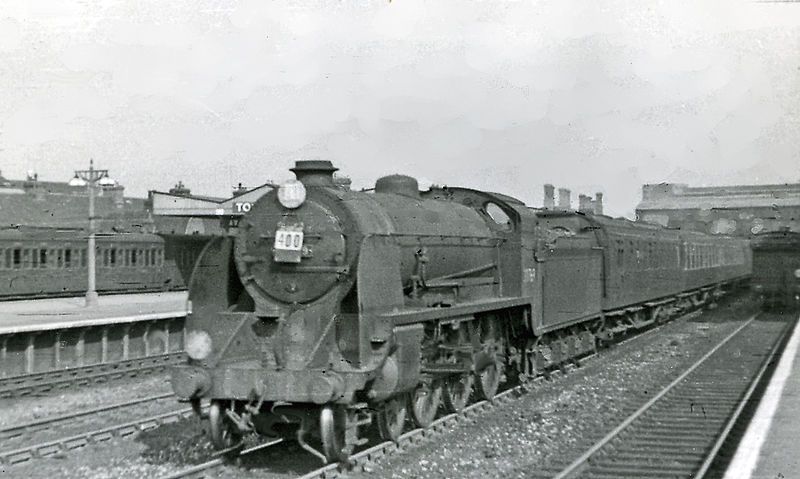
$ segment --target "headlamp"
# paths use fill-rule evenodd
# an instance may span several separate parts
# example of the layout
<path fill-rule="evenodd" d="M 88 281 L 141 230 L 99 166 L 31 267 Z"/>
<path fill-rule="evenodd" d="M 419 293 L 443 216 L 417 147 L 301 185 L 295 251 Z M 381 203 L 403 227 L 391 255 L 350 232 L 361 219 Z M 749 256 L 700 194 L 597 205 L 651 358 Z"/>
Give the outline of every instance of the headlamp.
<path fill-rule="evenodd" d="M 295 209 L 302 205 L 306 198 L 306 190 L 303 184 L 297 180 L 289 180 L 282 184 L 278 189 L 277 196 L 280 203 L 283 206 L 290 209 Z"/>

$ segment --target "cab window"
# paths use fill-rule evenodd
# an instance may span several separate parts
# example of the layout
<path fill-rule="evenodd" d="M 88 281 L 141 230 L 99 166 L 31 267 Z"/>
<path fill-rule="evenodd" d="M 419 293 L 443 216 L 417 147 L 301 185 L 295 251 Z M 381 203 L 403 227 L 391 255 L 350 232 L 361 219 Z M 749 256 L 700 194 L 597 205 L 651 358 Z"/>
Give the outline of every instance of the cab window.
<path fill-rule="evenodd" d="M 511 219 L 502 209 L 499 205 L 490 202 L 485 205 L 484 209 L 486 213 L 499 228 L 504 231 L 511 231 L 512 227 L 511 223 Z"/>

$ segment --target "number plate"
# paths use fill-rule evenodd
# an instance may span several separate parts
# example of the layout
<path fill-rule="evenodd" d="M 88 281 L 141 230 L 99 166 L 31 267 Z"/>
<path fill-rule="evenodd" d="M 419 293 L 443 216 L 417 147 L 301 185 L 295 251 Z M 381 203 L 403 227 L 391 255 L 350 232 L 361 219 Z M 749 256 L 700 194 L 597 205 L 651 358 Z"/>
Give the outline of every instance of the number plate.
<path fill-rule="evenodd" d="M 293 251 L 301 251 L 303 243 L 303 230 L 294 228 L 290 229 L 285 227 L 276 231 L 275 243 L 274 244 L 275 249 Z"/>
<path fill-rule="evenodd" d="M 279 225 L 276 231 L 273 253 L 275 262 L 292 263 L 299 263 L 301 260 L 301 255 L 303 244 L 304 235 L 302 226 L 295 226 Z"/>

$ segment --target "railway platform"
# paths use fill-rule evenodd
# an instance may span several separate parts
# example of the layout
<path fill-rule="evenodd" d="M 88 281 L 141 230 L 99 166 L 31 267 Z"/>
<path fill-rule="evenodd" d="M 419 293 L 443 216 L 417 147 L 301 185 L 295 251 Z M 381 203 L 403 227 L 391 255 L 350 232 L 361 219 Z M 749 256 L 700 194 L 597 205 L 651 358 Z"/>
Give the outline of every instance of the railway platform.
<path fill-rule="evenodd" d="M 96 307 L 84 307 L 84 297 L 53 298 L 30 300 L 11 301 L 0 303 L 0 335 L 47 331 L 70 328 L 134 322 L 183 317 L 187 311 L 187 292 L 168 292 L 108 295 L 100 296 Z"/>
<path fill-rule="evenodd" d="M 796 326 L 752 419 L 724 475 L 724 479 L 784 479 L 800 477 L 800 443 L 798 435 L 800 428 L 800 326 Z"/>
<path fill-rule="evenodd" d="M 184 341 L 184 323 L 187 312 L 187 292 L 161 292 L 100 296 L 98 306 L 85 307 L 83 297 L 12 301 L 0 303 L 0 397 L 5 389 L 4 384 L 15 381 L 18 377 L 87 368 L 98 365 L 111 365 L 111 369 L 141 368 L 151 363 L 159 366 L 182 353 Z"/>

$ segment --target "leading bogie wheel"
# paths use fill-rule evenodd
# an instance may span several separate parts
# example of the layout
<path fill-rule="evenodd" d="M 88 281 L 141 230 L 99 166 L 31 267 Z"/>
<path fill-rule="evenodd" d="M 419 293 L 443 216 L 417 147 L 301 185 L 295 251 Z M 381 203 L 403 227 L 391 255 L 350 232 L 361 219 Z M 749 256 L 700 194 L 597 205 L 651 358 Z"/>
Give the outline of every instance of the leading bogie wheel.
<path fill-rule="evenodd" d="M 379 435 L 381 439 L 397 442 L 404 429 L 407 416 L 407 410 L 406 405 L 407 401 L 405 397 L 395 397 L 384 402 L 376 413 L 376 416 Z"/>
<path fill-rule="evenodd" d="M 436 380 L 428 380 L 421 383 L 409 397 L 409 403 L 408 407 L 411 418 L 413 422 L 416 426 L 424 428 L 429 426 L 436 417 L 442 398 L 442 386 L 440 381 Z"/>
<path fill-rule="evenodd" d="M 323 453 L 329 463 L 344 462 L 348 460 L 351 451 L 346 442 L 347 420 L 347 412 L 342 406 L 332 405 L 325 405 L 320 412 L 320 433 L 323 449 Z"/>
<path fill-rule="evenodd" d="M 215 448 L 221 450 L 230 449 L 240 445 L 242 441 L 242 436 L 237 427 L 227 417 L 225 412 L 227 408 L 221 400 L 215 400 L 211 402 L 208 414 L 209 424 L 209 433 L 211 441 Z"/>

